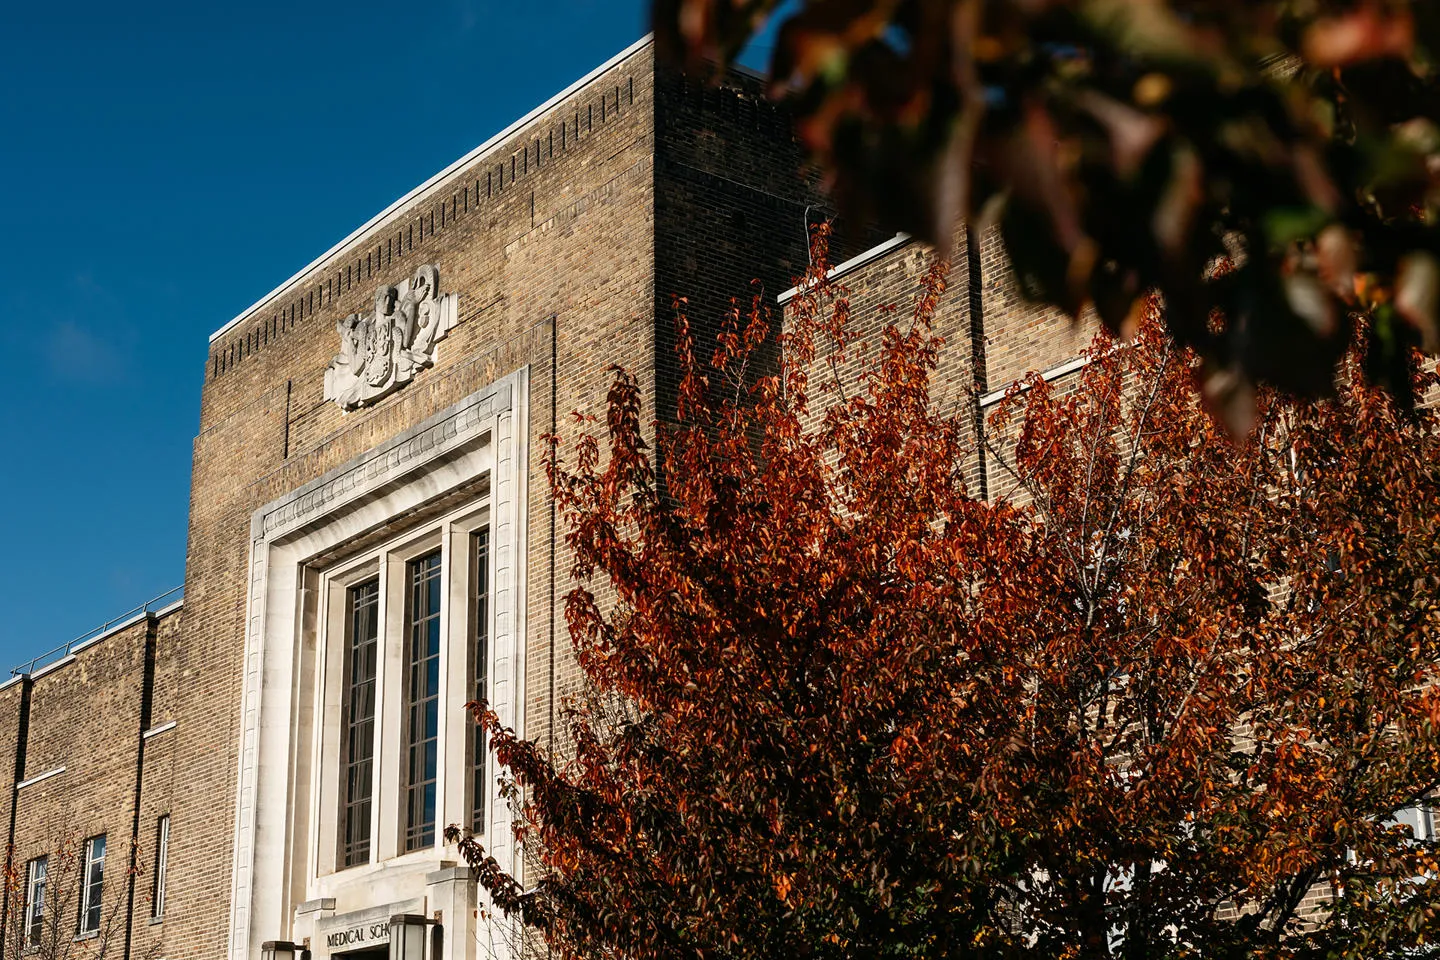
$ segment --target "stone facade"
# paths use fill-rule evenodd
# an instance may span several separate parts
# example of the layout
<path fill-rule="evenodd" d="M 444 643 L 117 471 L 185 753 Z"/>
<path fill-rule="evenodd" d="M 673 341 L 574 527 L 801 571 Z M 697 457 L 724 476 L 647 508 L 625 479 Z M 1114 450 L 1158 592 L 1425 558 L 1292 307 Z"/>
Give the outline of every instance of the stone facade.
<path fill-rule="evenodd" d="M 711 87 L 657 70 L 649 43 L 642 41 L 422 185 L 219 330 L 210 341 L 194 455 L 184 604 L 107 633 L 59 663 L 0 686 L 0 772 L 18 786 L 4 798 L 11 870 L 21 872 L 63 825 L 111 840 L 107 891 L 123 888 L 124 954 L 203 960 L 258 958 L 263 941 L 294 940 L 321 957 L 373 958 L 386 944 L 383 922 L 393 913 L 423 914 L 445 930 L 429 960 L 466 960 L 510 952 L 505 925 L 488 921 L 467 876 L 437 836 L 415 839 L 415 811 L 429 802 L 438 827 L 472 816 L 497 856 L 515 869 L 506 810 L 490 778 L 466 779 L 473 745 L 461 705 L 480 680 L 500 715 L 528 737 L 554 742 L 557 705 L 581 683 L 558 608 L 571 565 L 539 467 L 546 434 L 575 435 L 571 412 L 601 414 L 614 364 L 638 375 L 647 423 L 673 399 L 671 297 L 687 295 L 698 337 L 710 331 L 730 298 L 753 290 L 772 303 L 807 261 L 806 225 L 827 213 L 814 183 L 797 174 L 799 156 L 786 119 L 745 76 Z M 961 250 L 942 311 L 955 397 L 1067 361 L 1085 342 L 1064 320 L 1019 306 L 994 237 Z M 861 309 L 909 296 L 929 253 L 852 230 L 835 259 L 872 247 L 845 276 Z M 371 755 L 355 760 L 360 593 L 374 583 L 379 658 L 369 667 Z M 420 570 L 436 566 L 435 675 L 419 680 Z M 429 739 L 438 767 L 427 795 L 412 699 L 426 682 L 441 690 Z M 161 816 L 169 825 L 163 916 L 154 916 L 153 865 Z M 361 800 L 340 769 L 374 787 Z M 16 915 L 7 915 L 3 949 L 13 950 Z M 363 821 L 362 847 L 339 845 Z"/>

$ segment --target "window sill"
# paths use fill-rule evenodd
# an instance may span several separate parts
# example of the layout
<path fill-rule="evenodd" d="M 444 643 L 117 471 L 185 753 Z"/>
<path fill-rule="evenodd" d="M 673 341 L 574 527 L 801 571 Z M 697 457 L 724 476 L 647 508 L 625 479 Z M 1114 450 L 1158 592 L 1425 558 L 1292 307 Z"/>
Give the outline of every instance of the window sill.
<path fill-rule="evenodd" d="M 152 916 L 148 921 L 148 925 L 155 926 L 162 924 L 164 920 L 164 915 L 159 916 Z"/>
<path fill-rule="evenodd" d="M 85 931 L 77 933 L 73 939 L 74 942 L 78 942 L 98 939 L 99 935 L 100 935 L 98 930 L 92 931 Z"/>

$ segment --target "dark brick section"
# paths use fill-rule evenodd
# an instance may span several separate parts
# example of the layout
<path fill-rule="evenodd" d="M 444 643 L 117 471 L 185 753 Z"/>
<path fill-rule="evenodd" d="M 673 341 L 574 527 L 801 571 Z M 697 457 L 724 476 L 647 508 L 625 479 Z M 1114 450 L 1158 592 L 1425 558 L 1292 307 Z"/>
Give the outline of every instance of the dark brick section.
<path fill-rule="evenodd" d="M 703 360 L 708 358 L 723 318 L 734 300 L 745 311 L 757 294 L 770 306 L 809 266 L 809 225 L 836 217 L 813 172 L 808 175 L 788 110 L 764 98 L 762 81 L 746 74 L 732 72 L 720 86 L 662 70 L 657 78 L 656 161 L 656 329 L 657 407 L 662 416 L 670 416 L 675 404 L 673 300 L 678 295 L 688 300 L 687 315 Z M 837 230 L 832 253 L 837 262 L 884 238 L 876 230 Z M 759 373 L 773 365 L 773 354 L 762 357 Z"/>

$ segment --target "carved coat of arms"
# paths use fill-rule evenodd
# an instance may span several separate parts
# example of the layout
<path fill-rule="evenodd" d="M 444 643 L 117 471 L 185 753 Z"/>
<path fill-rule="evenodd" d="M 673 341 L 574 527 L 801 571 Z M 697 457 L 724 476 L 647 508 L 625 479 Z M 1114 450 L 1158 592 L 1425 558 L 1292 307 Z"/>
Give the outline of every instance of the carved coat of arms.
<path fill-rule="evenodd" d="M 438 268 L 431 263 L 419 267 L 412 278 L 394 286 L 383 284 L 376 289 L 373 314 L 353 314 L 337 321 L 341 349 L 325 372 L 324 397 L 349 411 L 380 399 L 410 381 L 419 370 L 435 363 L 436 345 L 456 323 L 458 297 L 455 293 L 440 294 Z"/>

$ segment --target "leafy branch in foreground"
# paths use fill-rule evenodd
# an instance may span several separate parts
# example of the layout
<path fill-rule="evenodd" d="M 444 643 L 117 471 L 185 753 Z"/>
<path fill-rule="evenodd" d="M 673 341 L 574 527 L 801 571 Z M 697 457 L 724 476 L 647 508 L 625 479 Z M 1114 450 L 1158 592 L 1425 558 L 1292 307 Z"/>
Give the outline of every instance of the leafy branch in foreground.
<path fill-rule="evenodd" d="M 1424 0 L 870 0 L 654 0 L 654 23 L 660 49 L 697 70 L 732 59 L 776 17 L 770 73 L 774 93 L 795 109 L 798 132 L 830 179 L 843 209 L 947 247 L 959 220 L 979 226 L 997 221 L 1024 294 L 1077 315 L 1091 303 L 1112 332 L 1132 331 L 1149 290 L 1163 293 L 1169 332 L 1205 359 L 1199 378 L 1205 395 L 1236 437 L 1248 433 L 1255 413 L 1254 383 L 1271 384 L 1306 397 L 1331 393 L 1358 314 L 1366 316 L 1363 375 L 1411 405 L 1411 346 L 1440 350 L 1440 8 Z M 1244 266 L 1221 281 L 1204 281 L 1214 258 L 1244 251 Z"/>

